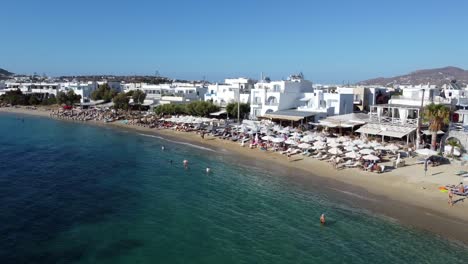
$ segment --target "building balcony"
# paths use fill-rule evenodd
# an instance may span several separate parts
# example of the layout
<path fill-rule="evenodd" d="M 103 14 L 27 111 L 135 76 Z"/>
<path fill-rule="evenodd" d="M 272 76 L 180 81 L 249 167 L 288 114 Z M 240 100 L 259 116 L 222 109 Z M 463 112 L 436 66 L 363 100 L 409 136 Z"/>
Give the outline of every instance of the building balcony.
<path fill-rule="evenodd" d="M 395 125 L 408 126 L 417 127 L 418 123 L 418 119 L 407 118 L 406 120 L 400 118 L 384 116 L 377 117 L 379 116 L 375 113 L 369 113 L 369 123 L 391 124 Z"/>
<path fill-rule="evenodd" d="M 279 104 L 280 103 L 272 102 L 267 102 L 266 101 L 265 106 L 278 106 Z"/>

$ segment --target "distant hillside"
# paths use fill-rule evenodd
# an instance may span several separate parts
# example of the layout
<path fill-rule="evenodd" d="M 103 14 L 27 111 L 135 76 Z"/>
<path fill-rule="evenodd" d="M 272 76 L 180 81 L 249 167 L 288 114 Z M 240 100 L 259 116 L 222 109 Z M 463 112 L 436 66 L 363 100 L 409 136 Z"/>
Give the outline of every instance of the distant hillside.
<path fill-rule="evenodd" d="M 392 86 L 396 84 L 403 85 L 413 85 L 426 84 L 428 83 L 438 85 L 449 84 L 452 80 L 456 80 L 459 85 L 465 87 L 468 83 L 468 71 L 460 68 L 454 67 L 443 67 L 445 68 L 428 69 L 415 71 L 408 74 L 394 77 L 386 78 L 382 77 L 359 82 L 358 84 L 365 85 L 371 85 Z"/>
<path fill-rule="evenodd" d="M 11 76 L 14 75 L 14 74 L 8 71 L 1 68 L 0 69 L 0 79 L 6 79 Z"/>

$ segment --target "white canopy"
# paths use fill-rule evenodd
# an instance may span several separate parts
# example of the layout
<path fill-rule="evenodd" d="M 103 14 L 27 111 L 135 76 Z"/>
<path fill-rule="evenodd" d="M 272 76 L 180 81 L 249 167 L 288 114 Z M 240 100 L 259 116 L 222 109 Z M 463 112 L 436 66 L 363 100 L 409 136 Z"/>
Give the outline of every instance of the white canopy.
<path fill-rule="evenodd" d="M 298 145 L 299 148 L 304 149 L 311 148 L 312 146 L 310 144 L 306 143 L 302 143 Z"/>
<path fill-rule="evenodd" d="M 369 160 L 374 161 L 380 160 L 380 158 L 374 155 L 368 155 L 361 157 L 365 160 Z"/>
<path fill-rule="evenodd" d="M 361 156 L 357 153 L 353 151 L 345 153 L 345 156 L 349 158 L 355 159 L 360 157 Z"/>
<path fill-rule="evenodd" d="M 335 155 L 339 155 L 343 153 L 340 149 L 336 148 L 332 148 L 328 150 L 329 153 Z"/>
<path fill-rule="evenodd" d="M 369 154 L 373 154 L 375 151 L 371 149 L 362 149 L 358 152 L 361 154 L 366 154 L 364 155 Z"/>
<path fill-rule="evenodd" d="M 429 156 L 432 155 L 437 155 L 438 153 L 438 152 L 433 150 L 427 149 L 420 149 L 416 150 L 416 154 L 417 153 L 421 155 Z"/>

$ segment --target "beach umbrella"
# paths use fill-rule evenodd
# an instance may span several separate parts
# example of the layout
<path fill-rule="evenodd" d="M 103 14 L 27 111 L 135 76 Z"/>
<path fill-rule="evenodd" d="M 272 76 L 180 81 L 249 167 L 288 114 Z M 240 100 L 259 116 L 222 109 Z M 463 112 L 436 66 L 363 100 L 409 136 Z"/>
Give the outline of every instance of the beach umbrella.
<path fill-rule="evenodd" d="M 311 148 L 312 146 L 310 144 L 306 143 L 302 143 L 298 145 L 299 148 L 304 149 Z"/>
<path fill-rule="evenodd" d="M 303 137 L 299 140 L 302 142 L 306 142 L 306 143 L 314 141 L 314 137 L 310 135 L 307 135 Z"/>
<path fill-rule="evenodd" d="M 328 144 L 326 144 L 330 147 L 335 148 L 339 146 L 341 146 L 341 144 L 337 142 L 332 142 Z"/>
<path fill-rule="evenodd" d="M 275 138 L 271 136 L 264 136 L 263 135 L 262 140 L 266 141 L 270 141 Z"/>
<path fill-rule="evenodd" d="M 376 161 L 380 159 L 380 158 L 374 155 L 368 155 L 361 157 L 365 160 Z"/>
<path fill-rule="evenodd" d="M 316 146 L 324 146 L 325 148 L 326 144 L 326 143 L 322 141 L 316 141 L 318 142 L 314 142 L 313 145 Z"/>
<path fill-rule="evenodd" d="M 328 153 L 335 155 L 339 155 L 343 153 L 341 150 L 335 147 L 336 148 L 332 148 L 328 150 Z"/>
<path fill-rule="evenodd" d="M 380 146 L 382 145 L 374 147 L 375 150 L 386 150 L 388 149 L 384 146 Z"/>
<path fill-rule="evenodd" d="M 356 159 L 360 157 L 361 156 L 357 153 L 353 151 L 345 153 L 345 156 L 348 158 Z"/>
<path fill-rule="evenodd" d="M 285 139 L 283 138 L 276 137 L 278 138 L 272 138 L 271 141 L 275 143 L 281 143 L 285 141 Z"/>
<path fill-rule="evenodd" d="M 365 155 L 369 154 L 373 154 L 374 152 L 374 150 L 370 149 L 362 149 L 358 152 L 361 154 L 365 154 Z"/>
<path fill-rule="evenodd" d="M 291 133 L 290 137 L 297 138 L 299 138 L 303 135 L 297 132 L 292 132 L 294 133 Z"/>
<path fill-rule="evenodd" d="M 327 138 L 320 136 L 318 136 L 314 138 L 316 141 L 325 141 L 326 139 Z"/>
<path fill-rule="evenodd" d="M 371 148 L 371 145 L 369 144 L 359 144 L 358 147 L 362 149 Z"/>
<path fill-rule="evenodd" d="M 326 148 L 326 146 L 324 145 L 319 145 L 315 146 L 312 146 L 312 149 L 319 150 L 327 149 Z"/>
<path fill-rule="evenodd" d="M 366 143 L 362 140 L 358 139 L 359 140 L 353 140 L 352 142 L 356 145 L 361 145 Z"/>
<path fill-rule="evenodd" d="M 419 149 L 415 151 L 417 152 L 415 153 L 419 153 L 418 154 L 427 156 L 436 155 L 438 154 L 438 152 L 433 150 L 427 149 Z"/>
<path fill-rule="evenodd" d="M 390 151 L 394 151 L 392 152 L 399 150 L 399 147 L 393 144 L 386 146 L 385 149 Z"/>
<path fill-rule="evenodd" d="M 283 142 L 286 144 L 295 146 L 296 144 L 297 146 L 297 142 L 291 139 L 289 139 Z"/>
<path fill-rule="evenodd" d="M 337 140 L 337 142 L 345 142 L 349 140 L 349 138 L 342 136 L 340 136 Z"/>
<path fill-rule="evenodd" d="M 360 150 L 355 146 L 347 146 L 343 148 L 346 150 L 349 151 L 353 151 Z"/>

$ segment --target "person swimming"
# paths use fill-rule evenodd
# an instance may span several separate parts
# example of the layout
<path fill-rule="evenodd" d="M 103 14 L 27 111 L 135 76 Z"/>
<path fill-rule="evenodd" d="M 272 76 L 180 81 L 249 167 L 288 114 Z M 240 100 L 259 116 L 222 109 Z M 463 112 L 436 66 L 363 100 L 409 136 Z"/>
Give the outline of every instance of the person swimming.
<path fill-rule="evenodd" d="M 206 173 L 210 173 L 211 171 L 211 170 L 208 166 L 206 169 Z"/>
<path fill-rule="evenodd" d="M 183 160 L 183 164 L 185 168 L 188 168 L 188 160 L 184 159 L 186 160 Z"/>
<path fill-rule="evenodd" d="M 325 215 L 325 214 L 322 214 L 320 217 L 320 221 L 323 226 L 326 222 Z"/>
<path fill-rule="evenodd" d="M 165 150 L 165 147 L 163 146 L 160 148 L 163 150 Z"/>

